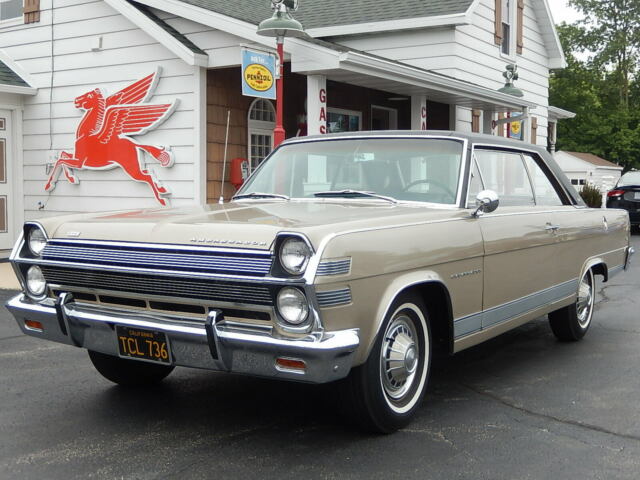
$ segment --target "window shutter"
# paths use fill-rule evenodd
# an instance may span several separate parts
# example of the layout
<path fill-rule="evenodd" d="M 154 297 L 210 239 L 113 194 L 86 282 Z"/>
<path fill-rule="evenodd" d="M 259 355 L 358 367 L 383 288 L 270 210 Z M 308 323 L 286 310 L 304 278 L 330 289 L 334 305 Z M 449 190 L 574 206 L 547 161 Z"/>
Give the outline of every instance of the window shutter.
<path fill-rule="evenodd" d="M 473 110 L 472 113 L 472 132 L 475 133 L 480 133 L 480 125 L 481 111 L 479 110 Z"/>
<path fill-rule="evenodd" d="M 502 14 L 502 0 L 495 0 L 495 43 L 497 45 L 502 45 L 503 39 Z"/>
<path fill-rule="evenodd" d="M 523 54 L 524 36 L 524 0 L 518 0 L 517 5 L 517 54 Z"/>
<path fill-rule="evenodd" d="M 538 124 L 537 117 L 531 117 L 531 143 L 535 145 L 536 143 L 537 145 L 537 132 Z"/>
<path fill-rule="evenodd" d="M 24 24 L 39 22 L 40 20 L 40 0 L 24 0 L 24 6 L 23 10 L 24 16 Z"/>

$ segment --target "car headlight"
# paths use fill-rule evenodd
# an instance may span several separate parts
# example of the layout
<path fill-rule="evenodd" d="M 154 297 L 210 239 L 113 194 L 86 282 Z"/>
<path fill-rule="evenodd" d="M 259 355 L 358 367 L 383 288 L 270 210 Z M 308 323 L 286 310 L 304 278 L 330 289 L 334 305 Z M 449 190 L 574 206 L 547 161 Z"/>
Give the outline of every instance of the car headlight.
<path fill-rule="evenodd" d="M 28 291 L 31 295 L 35 297 L 39 297 L 43 295 L 45 291 L 46 287 L 46 281 L 40 267 L 36 265 L 32 265 L 27 271 L 26 280 L 26 286 Z"/>
<path fill-rule="evenodd" d="M 305 241 L 296 237 L 292 237 L 285 240 L 281 245 L 279 255 L 281 265 L 289 274 L 298 275 L 304 273 L 312 253 L 310 248 Z"/>
<path fill-rule="evenodd" d="M 31 252 L 34 256 L 40 256 L 46 245 L 47 239 L 42 229 L 38 227 L 34 227 L 29 230 L 28 235 L 27 241 L 28 247 Z"/>
<path fill-rule="evenodd" d="M 277 306 L 281 316 L 286 322 L 296 326 L 302 324 L 307 319 L 309 312 L 309 308 L 306 296 L 300 289 L 287 287 L 280 290 L 277 297 Z"/>

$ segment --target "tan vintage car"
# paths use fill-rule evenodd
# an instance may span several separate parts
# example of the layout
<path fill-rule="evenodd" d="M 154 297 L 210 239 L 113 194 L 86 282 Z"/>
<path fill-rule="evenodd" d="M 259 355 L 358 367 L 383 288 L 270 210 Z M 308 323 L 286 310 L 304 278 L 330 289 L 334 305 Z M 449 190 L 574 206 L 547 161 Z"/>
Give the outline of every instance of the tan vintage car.
<path fill-rule="evenodd" d="M 126 386 L 162 381 L 176 365 L 314 383 L 339 381 L 339 389 L 354 418 L 370 429 L 389 433 L 405 425 L 419 408 L 428 380 L 433 348 L 440 344 L 454 354 L 548 313 L 554 334 L 562 341 L 579 340 L 589 328 L 594 310 L 595 274 L 607 279 L 626 268 L 633 250 L 629 246 L 629 219 L 626 211 L 587 208 L 548 153 L 541 148 L 495 137 L 448 132 L 399 132 L 338 134 L 292 139 L 273 151 L 229 204 L 201 207 L 70 216 L 27 222 L 10 258 L 25 290 L 7 304 L 25 334 L 87 349 L 96 369 L 109 380 Z"/>

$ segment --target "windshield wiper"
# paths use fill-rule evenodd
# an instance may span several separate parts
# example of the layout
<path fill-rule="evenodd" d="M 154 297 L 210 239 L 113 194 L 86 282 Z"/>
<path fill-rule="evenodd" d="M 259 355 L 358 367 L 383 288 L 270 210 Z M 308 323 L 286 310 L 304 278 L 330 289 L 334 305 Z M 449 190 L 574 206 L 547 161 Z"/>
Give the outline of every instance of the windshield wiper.
<path fill-rule="evenodd" d="M 350 198 L 357 197 L 368 197 L 375 198 L 387 201 L 395 204 L 399 202 L 395 198 L 378 194 L 374 192 L 356 190 L 346 189 L 345 190 L 333 191 L 323 191 L 314 193 L 314 196 L 319 197 L 329 197 L 327 198 L 338 197 Z"/>
<path fill-rule="evenodd" d="M 285 195 L 279 194 L 270 193 L 256 192 L 251 192 L 249 193 L 236 195 L 232 197 L 232 201 L 233 200 L 248 198 L 276 198 L 286 200 L 290 200 L 290 197 Z"/>

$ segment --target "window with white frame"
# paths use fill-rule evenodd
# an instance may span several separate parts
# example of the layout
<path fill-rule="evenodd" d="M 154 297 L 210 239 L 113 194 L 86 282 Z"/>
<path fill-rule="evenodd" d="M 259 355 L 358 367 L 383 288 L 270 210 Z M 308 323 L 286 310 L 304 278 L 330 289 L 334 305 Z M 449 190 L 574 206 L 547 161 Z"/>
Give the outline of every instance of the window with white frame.
<path fill-rule="evenodd" d="M 275 127 L 275 108 L 270 100 L 258 98 L 252 102 L 248 115 L 248 154 L 252 172 L 273 149 L 273 131 Z"/>
<path fill-rule="evenodd" d="M 512 28 L 511 28 L 513 16 L 513 4 L 516 0 L 502 0 L 502 29 L 503 33 L 502 44 L 502 53 L 506 55 L 511 55 L 512 32 Z"/>
<path fill-rule="evenodd" d="M 23 16 L 23 0 L 0 0 L 0 21 L 10 20 L 20 18 Z"/>

